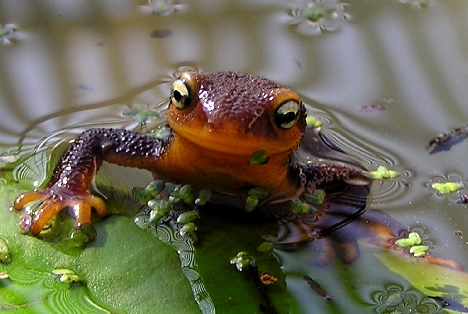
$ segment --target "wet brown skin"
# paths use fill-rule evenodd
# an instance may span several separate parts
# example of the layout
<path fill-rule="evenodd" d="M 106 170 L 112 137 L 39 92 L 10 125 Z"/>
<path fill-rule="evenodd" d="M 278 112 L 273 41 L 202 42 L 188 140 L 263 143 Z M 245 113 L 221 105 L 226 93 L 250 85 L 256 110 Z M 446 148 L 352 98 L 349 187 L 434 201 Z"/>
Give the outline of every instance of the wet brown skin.
<path fill-rule="evenodd" d="M 371 182 L 360 170 L 341 164 L 311 164 L 304 166 L 297 163 L 293 154 L 299 145 L 309 146 L 320 141 L 316 138 L 303 138 L 306 128 L 306 112 L 299 96 L 294 92 L 262 77 L 232 72 L 201 73 L 189 71 L 181 73 L 174 84 L 168 108 L 167 120 L 172 132 L 166 141 L 125 130 L 96 128 L 83 132 L 63 155 L 45 189 L 24 193 L 15 200 L 13 208 L 19 211 L 32 201 L 42 201 L 41 208 L 32 214 L 29 232 L 34 235 L 38 235 L 51 218 L 65 208 L 71 208 L 77 221 L 76 229 L 85 224 L 91 224 L 93 207 L 100 216 L 108 215 L 104 201 L 90 193 L 92 179 L 104 161 L 119 165 L 147 169 L 153 172 L 156 177 L 179 183 L 183 183 L 225 194 L 244 198 L 251 187 L 264 187 L 271 196 L 264 202 L 264 206 L 277 206 L 286 210 L 284 217 L 279 219 L 286 227 L 292 225 L 286 238 L 295 242 L 323 237 L 327 233 L 335 232 L 330 238 L 335 242 L 321 241 L 325 254 L 321 259 L 330 261 L 338 247 L 345 247 L 348 253 L 347 260 L 352 261 L 360 255 L 356 242 L 358 238 L 385 248 L 393 247 L 391 242 L 401 230 L 401 225 L 384 220 L 382 215 L 376 217 L 357 219 L 364 211 Z M 313 192 L 317 187 L 327 192 L 327 202 L 314 217 L 284 218 L 290 216 L 287 200 Z M 358 228 L 350 234 L 334 228 L 346 220 L 357 220 Z M 260 165 L 250 165 L 252 154 L 260 150 L 265 150 L 269 161 Z M 445 260 L 430 261 L 443 264 Z"/>

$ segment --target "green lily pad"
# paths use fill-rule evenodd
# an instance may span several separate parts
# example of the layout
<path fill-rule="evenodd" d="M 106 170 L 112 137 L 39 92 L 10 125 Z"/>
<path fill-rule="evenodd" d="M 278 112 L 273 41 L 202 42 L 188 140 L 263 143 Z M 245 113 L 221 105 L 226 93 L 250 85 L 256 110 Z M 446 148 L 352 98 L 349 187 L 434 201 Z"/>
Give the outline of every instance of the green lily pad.
<path fill-rule="evenodd" d="M 434 298 L 448 299 L 460 304 L 468 304 L 468 273 L 437 265 L 429 263 L 423 259 L 417 259 L 393 252 L 389 251 L 384 251 L 375 255 L 389 270 L 398 274 L 408 281 L 413 287 L 420 291 L 425 295 Z M 458 313 L 460 312 L 446 308 L 447 313 Z"/>
<path fill-rule="evenodd" d="M 162 313 L 195 313 L 200 311 L 193 297 L 190 285 L 181 269 L 177 252 L 148 233 L 138 228 L 130 218 L 122 216 L 111 216 L 95 224 L 98 237 L 84 248 L 62 248 L 67 245 L 52 243 L 33 237 L 19 234 L 17 227 L 18 215 L 5 210 L 11 205 L 14 198 L 21 192 L 15 184 L 11 183 L 0 186 L 0 203 L 3 208 L 0 212 L 0 236 L 8 241 L 11 254 L 11 263 L 7 265 L 0 264 L 0 272 L 6 272 L 9 278 L 0 281 L 0 309 L 21 309 L 31 313 L 48 312 L 66 312 L 101 313 L 116 312 L 141 313 L 156 309 Z M 76 273 L 83 282 L 70 284 L 60 282 L 52 272 L 57 269 L 69 269 Z"/>

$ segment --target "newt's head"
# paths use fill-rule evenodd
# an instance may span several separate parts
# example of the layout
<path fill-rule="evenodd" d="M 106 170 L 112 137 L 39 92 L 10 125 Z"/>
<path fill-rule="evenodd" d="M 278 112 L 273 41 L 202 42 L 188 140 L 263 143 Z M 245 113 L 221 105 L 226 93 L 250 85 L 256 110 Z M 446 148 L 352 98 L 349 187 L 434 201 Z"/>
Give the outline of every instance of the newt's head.
<path fill-rule="evenodd" d="M 219 152 L 237 155 L 251 155 L 260 150 L 266 150 L 269 155 L 288 153 L 296 149 L 300 142 L 306 125 L 305 120 L 305 109 L 300 98 L 296 93 L 262 77 L 232 72 L 200 73 L 193 71 L 187 71 L 181 73 L 173 85 L 168 113 L 168 123 L 175 132 L 186 139 L 203 147 Z"/>

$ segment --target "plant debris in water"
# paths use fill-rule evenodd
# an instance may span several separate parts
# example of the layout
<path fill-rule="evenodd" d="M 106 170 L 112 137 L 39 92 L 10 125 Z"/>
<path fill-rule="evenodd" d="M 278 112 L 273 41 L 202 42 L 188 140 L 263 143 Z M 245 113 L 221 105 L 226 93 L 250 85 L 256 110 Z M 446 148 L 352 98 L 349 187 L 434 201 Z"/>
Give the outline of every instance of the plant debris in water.
<path fill-rule="evenodd" d="M 159 29 L 152 31 L 150 35 L 152 39 L 153 38 L 158 38 L 158 39 L 171 37 L 173 34 L 173 32 L 171 30 L 167 29 Z"/>
<path fill-rule="evenodd" d="M 377 104 L 365 105 L 360 107 L 359 111 L 362 112 L 375 112 L 384 111 L 386 108 L 387 107 L 383 104 L 379 104 L 375 103 Z"/>
<path fill-rule="evenodd" d="M 451 131 L 447 133 L 443 133 L 431 139 L 426 147 L 426 149 L 430 154 L 445 150 L 449 150 L 452 146 L 460 142 L 468 136 L 468 125 L 458 128 L 456 128 Z"/>
<path fill-rule="evenodd" d="M 235 257 L 231 258 L 230 263 L 235 265 L 238 271 L 242 272 L 247 270 L 250 277 L 255 285 L 258 292 L 261 300 L 260 307 L 263 313 L 272 314 L 276 314 L 277 312 L 270 300 L 265 290 L 265 284 L 273 284 L 277 282 L 277 278 L 270 274 L 264 273 L 260 275 L 254 257 L 245 251 L 240 251 Z"/>
<path fill-rule="evenodd" d="M 462 312 L 463 313 L 467 313 L 468 311 L 468 306 L 465 305 L 455 300 L 446 298 L 444 297 L 435 297 L 429 296 L 429 298 L 433 299 L 435 302 L 443 308 L 450 309 L 456 311 Z"/>
<path fill-rule="evenodd" d="M 430 0 L 399 0 L 399 2 L 405 4 L 409 4 L 414 7 L 419 8 L 425 8 L 429 6 L 429 4 Z"/>
<path fill-rule="evenodd" d="M 309 276 L 307 274 L 303 279 L 311 288 L 321 296 L 325 298 L 328 301 L 332 301 L 333 299 L 333 297 L 326 292 L 319 284 L 318 282 L 317 282 Z"/>
<path fill-rule="evenodd" d="M 468 194 L 463 194 L 459 196 L 461 197 L 460 198 L 457 202 L 457 203 L 462 204 L 468 204 Z"/>

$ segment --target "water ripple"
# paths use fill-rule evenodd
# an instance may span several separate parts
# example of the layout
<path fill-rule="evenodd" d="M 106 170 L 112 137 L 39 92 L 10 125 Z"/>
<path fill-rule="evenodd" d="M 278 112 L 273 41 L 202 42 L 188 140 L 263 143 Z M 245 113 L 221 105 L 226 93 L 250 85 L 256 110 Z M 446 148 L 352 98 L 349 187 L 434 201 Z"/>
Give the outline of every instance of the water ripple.
<path fill-rule="evenodd" d="M 396 313 L 425 313 L 429 314 L 436 313 L 444 313 L 443 309 L 437 305 L 434 301 L 424 296 L 422 293 L 415 289 L 407 289 L 397 284 L 392 283 L 386 285 L 383 289 L 381 288 L 372 292 L 370 298 L 370 302 L 374 307 L 375 313 L 383 314 Z"/>
<path fill-rule="evenodd" d="M 215 309 L 214 304 L 208 292 L 205 287 L 202 279 L 196 269 L 197 266 L 195 253 L 195 249 L 191 240 L 186 237 L 181 236 L 177 225 L 172 219 L 164 223 L 159 223 L 157 227 L 157 235 L 159 239 L 177 251 L 179 255 L 182 271 L 189 281 L 191 286 L 195 301 L 196 301 L 203 314 L 215 313 Z"/>

